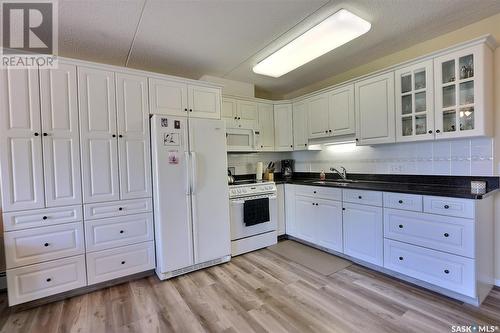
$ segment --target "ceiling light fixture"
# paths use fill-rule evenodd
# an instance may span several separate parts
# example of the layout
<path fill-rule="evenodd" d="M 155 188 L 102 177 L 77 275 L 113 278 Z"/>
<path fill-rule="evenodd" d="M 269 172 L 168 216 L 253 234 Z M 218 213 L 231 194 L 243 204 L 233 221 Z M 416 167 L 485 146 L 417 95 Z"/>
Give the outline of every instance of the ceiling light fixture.
<path fill-rule="evenodd" d="M 332 50 L 368 32 L 371 28 L 371 23 L 359 17 L 345 9 L 341 9 L 298 37 L 293 40 L 263 60 L 252 68 L 255 73 L 273 77 L 279 77 Z"/>

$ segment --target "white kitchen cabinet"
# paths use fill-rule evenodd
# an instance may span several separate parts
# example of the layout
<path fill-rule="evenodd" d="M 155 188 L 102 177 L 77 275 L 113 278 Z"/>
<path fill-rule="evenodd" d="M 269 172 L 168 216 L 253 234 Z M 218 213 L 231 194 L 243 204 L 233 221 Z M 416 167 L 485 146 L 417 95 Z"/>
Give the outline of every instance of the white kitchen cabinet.
<path fill-rule="evenodd" d="M 275 150 L 280 151 L 293 151 L 293 123 L 292 104 L 275 104 L 274 107 L 274 114 L 275 136 Z"/>
<path fill-rule="evenodd" d="M 492 75 L 493 67 L 493 52 L 487 44 L 481 44 L 443 55 L 434 59 L 435 81 L 435 99 L 436 117 L 435 121 L 436 139 L 478 136 L 492 136 L 493 132 L 492 118 L 493 104 L 493 79 Z"/>
<path fill-rule="evenodd" d="M 259 103 L 258 106 L 259 142 L 260 146 L 259 150 L 266 151 L 274 151 L 274 119 L 273 104 Z"/>
<path fill-rule="evenodd" d="M 222 103 L 222 110 L 221 115 L 223 120 L 225 120 L 227 128 L 233 128 L 256 129 L 258 128 L 259 120 L 259 115 L 258 104 L 257 102 L 224 97 Z"/>
<path fill-rule="evenodd" d="M 316 200 L 310 197 L 300 196 L 295 196 L 294 205 L 295 206 L 294 213 L 294 231 L 293 236 L 305 241 L 312 243 L 315 243 L 315 239 L 314 218 L 316 210 L 315 207 Z"/>
<path fill-rule="evenodd" d="M 2 208 L 4 212 L 29 209 L 43 208 L 45 204 L 43 172 L 41 123 L 40 118 L 39 75 L 38 70 L 26 69 L 5 69 L 0 71 L 0 159 L 2 186 Z"/>
<path fill-rule="evenodd" d="M 188 98 L 187 85 L 182 82 L 165 80 L 161 79 L 149 78 L 149 91 L 150 113 L 155 114 L 161 114 L 177 116 L 187 116 L 188 110 Z"/>
<path fill-rule="evenodd" d="M 120 199 L 133 199 L 138 198 L 151 197 L 151 176 L 149 128 L 148 96 L 147 91 L 147 78 L 139 76 L 117 73 L 116 79 L 117 124 L 119 161 Z"/>
<path fill-rule="evenodd" d="M 434 105 L 433 64 L 432 60 L 429 60 L 399 69 L 395 71 L 396 103 L 396 142 L 402 142 L 434 139 Z"/>
<path fill-rule="evenodd" d="M 57 68 L 40 70 L 41 117 L 43 150 L 45 190 L 45 198 L 47 207 L 81 204 L 82 200 L 81 192 L 80 151 L 77 91 L 77 74 L 75 65 L 60 63 Z"/>
<path fill-rule="evenodd" d="M 285 235 L 286 231 L 285 207 L 285 185 L 283 184 L 278 184 L 276 185 L 277 191 L 277 203 L 278 207 L 277 211 L 278 221 L 278 228 L 277 232 L 278 236 Z"/>
<path fill-rule="evenodd" d="M 313 139 L 318 138 L 326 137 L 330 136 L 329 131 L 329 120 L 328 99 L 328 95 L 325 93 L 312 97 L 307 100 L 308 118 L 308 130 L 309 138 Z"/>
<path fill-rule="evenodd" d="M 367 145 L 389 143 L 395 143 L 395 107 L 394 72 L 390 72 L 365 79 L 355 83 L 355 95 L 356 139 L 358 145 Z"/>
<path fill-rule="evenodd" d="M 81 144 L 82 154 L 83 198 L 84 203 L 119 200 L 119 192 L 118 155 L 115 88 L 115 73 L 94 68 L 78 67 L 80 119 Z"/>
<path fill-rule="evenodd" d="M 176 116 L 187 116 L 199 118 L 205 118 L 220 119 L 221 115 L 221 92 L 220 88 L 205 86 L 170 80 L 153 78 L 149 78 L 149 97 L 150 107 L 149 112 L 152 114 L 162 114 Z"/>
<path fill-rule="evenodd" d="M 383 265 L 383 215 L 382 208 L 373 206 L 349 203 L 344 203 L 343 220 L 343 236 L 344 254 L 363 261 L 369 263 L 381 266 Z"/>
<path fill-rule="evenodd" d="M 308 150 L 308 131 L 307 106 L 306 102 L 303 101 L 292 104 L 293 116 L 293 150 Z"/>
<path fill-rule="evenodd" d="M 354 84 L 350 84 L 335 89 L 327 93 L 329 102 L 329 132 L 331 136 L 337 136 L 355 134 L 355 121 L 354 98 Z"/>

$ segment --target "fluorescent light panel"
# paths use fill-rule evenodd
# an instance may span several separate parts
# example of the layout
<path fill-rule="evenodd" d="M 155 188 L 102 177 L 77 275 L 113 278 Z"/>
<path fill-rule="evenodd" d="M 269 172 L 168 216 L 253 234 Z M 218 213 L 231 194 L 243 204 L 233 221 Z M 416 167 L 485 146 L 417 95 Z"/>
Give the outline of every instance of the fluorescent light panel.
<path fill-rule="evenodd" d="M 280 49 L 263 60 L 253 67 L 253 72 L 277 78 L 330 51 L 368 32 L 371 28 L 371 24 L 367 21 L 357 16 L 345 9 L 341 9 Z"/>

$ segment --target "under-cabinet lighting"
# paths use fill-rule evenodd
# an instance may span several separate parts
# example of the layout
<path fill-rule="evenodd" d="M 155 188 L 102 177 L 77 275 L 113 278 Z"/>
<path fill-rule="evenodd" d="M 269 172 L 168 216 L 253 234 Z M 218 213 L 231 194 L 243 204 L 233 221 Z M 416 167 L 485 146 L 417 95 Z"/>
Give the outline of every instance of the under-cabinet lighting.
<path fill-rule="evenodd" d="M 298 37 L 293 40 L 263 60 L 252 68 L 255 73 L 269 76 L 277 78 L 330 51 L 368 32 L 371 28 L 371 23 L 359 17 L 345 9 L 341 9 Z"/>
<path fill-rule="evenodd" d="M 339 152 L 341 153 L 346 152 L 350 152 L 355 151 L 356 147 L 356 143 L 351 141 L 346 141 L 348 142 L 341 142 L 326 144 L 324 145 L 326 146 L 328 151 L 335 152 Z"/>

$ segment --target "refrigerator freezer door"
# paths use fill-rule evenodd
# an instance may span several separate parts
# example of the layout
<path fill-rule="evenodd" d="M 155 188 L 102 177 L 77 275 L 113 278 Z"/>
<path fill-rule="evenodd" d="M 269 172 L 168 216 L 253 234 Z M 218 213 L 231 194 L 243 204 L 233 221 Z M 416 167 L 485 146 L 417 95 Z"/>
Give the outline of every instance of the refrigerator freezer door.
<path fill-rule="evenodd" d="M 190 166 L 189 160 L 187 118 L 182 117 L 154 115 L 151 119 L 151 132 L 153 176 L 153 188 L 155 231 L 157 262 L 157 272 L 160 277 L 164 273 L 190 266 L 194 264 L 191 214 L 191 203 L 189 174 Z"/>
<path fill-rule="evenodd" d="M 229 207 L 229 198 L 227 180 L 227 163 L 225 129 L 224 121 L 219 120 L 191 119 L 189 121 L 189 129 L 192 171 L 192 206 L 194 251 L 195 263 L 200 263 L 230 255 L 231 251 L 230 240 Z"/>

